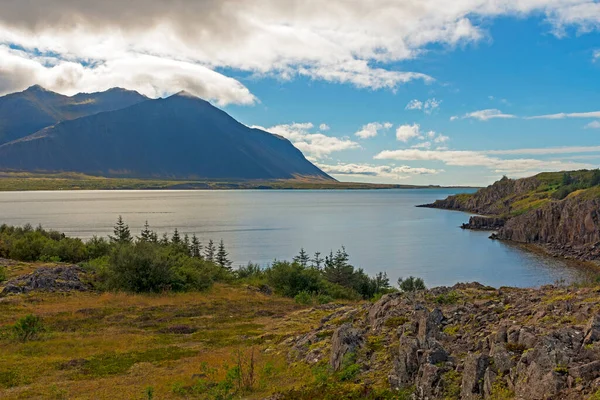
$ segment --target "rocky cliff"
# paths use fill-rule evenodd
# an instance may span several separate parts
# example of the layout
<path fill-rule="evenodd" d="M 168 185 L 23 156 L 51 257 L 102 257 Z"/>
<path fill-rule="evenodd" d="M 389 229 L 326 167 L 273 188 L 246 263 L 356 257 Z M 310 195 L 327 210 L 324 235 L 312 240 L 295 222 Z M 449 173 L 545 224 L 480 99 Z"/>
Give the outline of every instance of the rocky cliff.
<path fill-rule="evenodd" d="M 494 237 L 499 239 L 525 243 L 541 244 L 553 254 L 566 256 L 591 261 L 600 260 L 600 198 L 587 196 L 583 194 L 575 194 L 561 201 L 553 201 L 539 208 L 518 216 L 509 219 Z"/>
<path fill-rule="evenodd" d="M 318 328 L 292 340 L 295 344 L 289 354 L 290 362 L 299 361 L 314 365 L 326 363 L 342 377 L 348 377 L 348 371 L 355 371 L 353 378 L 357 384 L 386 384 L 412 399 L 581 399 L 600 394 L 600 313 L 598 290 L 590 288 L 577 289 L 548 286 L 540 289 L 490 288 L 473 282 L 408 294 L 397 293 L 387 295 L 374 304 L 340 308 L 322 320 Z"/>
<path fill-rule="evenodd" d="M 539 245 L 554 255 L 589 261 L 600 261 L 600 186 L 592 179 L 598 171 L 574 171 L 576 172 L 555 174 L 547 173 L 528 178 L 515 180 L 505 178 L 473 194 L 460 194 L 423 206 L 427 207 L 457 210 L 485 215 L 489 218 L 479 216 L 471 217 L 470 221 L 461 227 L 468 229 L 488 229 L 498 231 L 491 238 Z M 576 183 L 564 184 L 563 180 Z"/>
<path fill-rule="evenodd" d="M 460 194 L 452 196 L 442 200 L 438 200 L 431 204 L 422 205 L 425 207 L 456 210 L 489 215 L 503 215 L 511 212 L 511 206 L 515 199 L 534 190 L 539 187 L 541 183 L 536 177 L 515 180 L 504 178 L 485 188 L 479 190 L 473 194 Z"/>

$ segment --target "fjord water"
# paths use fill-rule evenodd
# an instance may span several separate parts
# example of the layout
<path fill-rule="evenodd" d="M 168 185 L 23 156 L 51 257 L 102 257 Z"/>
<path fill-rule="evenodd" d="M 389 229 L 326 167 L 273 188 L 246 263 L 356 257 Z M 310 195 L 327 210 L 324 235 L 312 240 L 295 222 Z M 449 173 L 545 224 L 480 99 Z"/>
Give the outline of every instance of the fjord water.
<path fill-rule="evenodd" d="M 528 252 L 517 246 L 487 239 L 490 233 L 462 230 L 458 227 L 469 218 L 467 213 L 414 207 L 467 190 L 463 189 L 405 189 L 400 190 L 330 191 L 72 191 L 50 192 L 0 192 L 0 222 L 12 225 L 37 224 L 85 239 L 109 234 L 118 216 L 122 215 L 134 234 L 138 233 L 146 220 L 160 234 L 178 229 L 182 235 L 196 233 L 203 242 L 223 239 L 236 266 L 250 261 L 265 265 L 274 259 L 289 260 L 303 247 L 311 254 L 319 250 L 323 255 L 344 245 L 350 255 L 352 263 L 370 273 L 386 271 L 392 282 L 410 275 L 423 277 L 428 286 L 445 285 L 474 281 L 497 287 L 504 285 L 525 287 L 536 286 L 561 280 L 569 282 L 582 279 L 584 272 L 563 261 Z"/>

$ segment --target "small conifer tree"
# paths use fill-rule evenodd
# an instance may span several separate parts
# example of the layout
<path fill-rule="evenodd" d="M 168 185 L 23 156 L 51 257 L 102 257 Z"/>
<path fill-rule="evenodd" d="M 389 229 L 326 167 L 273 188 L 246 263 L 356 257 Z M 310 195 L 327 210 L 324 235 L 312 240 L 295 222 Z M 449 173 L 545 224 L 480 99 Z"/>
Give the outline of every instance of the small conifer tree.
<path fill-rule="evenodd" d="M 133 239 L 131 235 L 129 227 L 123 220 L 122 216 L 119 216 L 118 220 L 113 229 L 114 236 L 109 236 L 111 242 L 116 243 L 122 244 L 131 243 Z"/>
<path fill-rule="evenodd" d="M 231 269 L 231 262 L 228 257 L 228 253 L 225 248 L 223 240 L 221 238 L 216 256 L 216 263 L 222 267 L 227 269 Z"/>
<path fill-rule="evenodd" d="M 140 240 L 146 242 L 151 242 L 153 238 L 153 231 L 151 230 L 150 229 L 148 222 L 149 221 L 146 221 L 143 229 L 141 232 Z"/>
<path fill-rule="evenodd" d="M 177 228 L 175 228 L 171 241 L 172 244 L 176 245 L 181 244 L 181 238 Z"/>
<path fill-rule="evenodd" d="M 208 243 L 205 249 L 205 258 L 206 260 L 211 262 L 215 262 L 216 249 L 214 243 L 211 238 Z"/>
<path fill-rule="evenodd" d="M 201 249 L 202 251 L 202 246 L 199 240 L 195 234 L 193 234 L 191 241 L 190 250 L 191 256 L 197 258 L 202 258 Z"/>
<path fill-rule="evenodd" d="M 304 249 L 305 248 L 301 248 L 300 253 L 292 259 L 295 263 L 296 262 L 304 267 L 305 267 L 309 264 L 310 258 Z"/>

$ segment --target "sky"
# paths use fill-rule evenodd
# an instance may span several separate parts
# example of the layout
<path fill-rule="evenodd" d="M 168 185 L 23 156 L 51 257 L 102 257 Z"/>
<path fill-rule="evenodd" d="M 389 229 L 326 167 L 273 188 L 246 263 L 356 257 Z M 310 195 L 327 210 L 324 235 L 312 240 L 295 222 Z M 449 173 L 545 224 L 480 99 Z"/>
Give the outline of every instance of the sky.
<path fill-rule="evenodd" d="M 103 0 L 0 0 L 0 95 L 20 91 L 34 84 L 68 95 L 124 87 L 157 98 L 185 90 L 210 101 L 243 123 L 285 136 L 313 162 L 339 180 L 407 184 L 486 185 L 506 175 L 513 178 L 532 175 L 538 172 L 596 168 L 600 165 L 600 2 L 589 0 L 327 0 Z"/>

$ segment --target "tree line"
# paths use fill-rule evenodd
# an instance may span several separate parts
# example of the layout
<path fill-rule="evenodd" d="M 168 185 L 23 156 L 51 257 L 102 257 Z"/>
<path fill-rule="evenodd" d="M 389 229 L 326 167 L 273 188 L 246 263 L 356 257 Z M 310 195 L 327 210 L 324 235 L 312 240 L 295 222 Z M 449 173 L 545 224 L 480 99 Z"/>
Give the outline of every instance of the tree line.
<path fill-rule="evenodd" d="M 0 257 L 30 262 L 35 261 L 75 263 L 90 272 L 91 282 L 97 290 L 120 290 L 139 293 L 148 292 L 203 290 L 218 282 L 251 284 L 257 286 L 267 285 L 279 294 L 295 298 L 300 302 L 327 302 L 333 299 L 371 299 L 395 291 L 384 272 L 370 277 L 363 269 L 354 267 L 344 247 L 324 256 L 319 251 L 310 257 L 304 249 L 291 261 L 275 261 L 265 268 L 252 264 L 234 269 L 223 240 L 216 244 L 212 239 L 203 245 L 196 235 L 181 234 L 177 228 L 171 235 L 165 234 L 159 236 L 147 223 L 136 237 L 120 215 L 111 234 L 106 238 L 96 236 L 86 241 L 76 238 L 71 238 L 59 232 L 29 225 L 19 227 L 0 225 Z M 406 290 L 407 284 L 400 280 L 401 290 Z M 425 288 L 421 279 L 418 289 Z"/>

